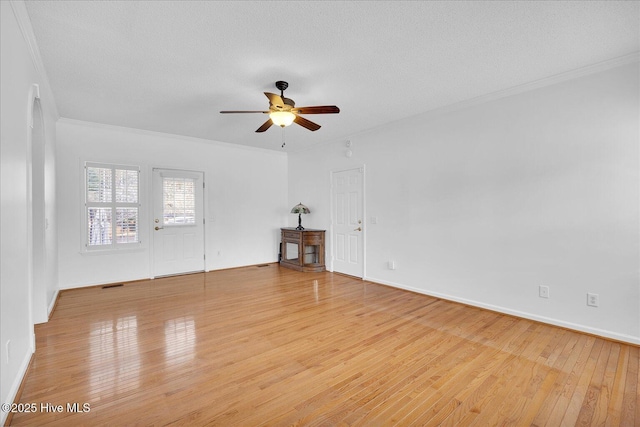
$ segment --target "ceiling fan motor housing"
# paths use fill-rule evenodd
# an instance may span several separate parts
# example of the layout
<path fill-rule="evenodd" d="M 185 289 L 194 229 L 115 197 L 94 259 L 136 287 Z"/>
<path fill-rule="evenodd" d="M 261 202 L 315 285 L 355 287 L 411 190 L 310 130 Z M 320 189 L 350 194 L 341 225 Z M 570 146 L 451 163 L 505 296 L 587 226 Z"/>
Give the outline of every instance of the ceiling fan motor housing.
<path fill-rule="evenodd" d="M 288 83 L 285 81 L 277 81 L 275 84 L 275 85 L 279 90 L 283 91 L 287 89 L 288 87 Z"/>

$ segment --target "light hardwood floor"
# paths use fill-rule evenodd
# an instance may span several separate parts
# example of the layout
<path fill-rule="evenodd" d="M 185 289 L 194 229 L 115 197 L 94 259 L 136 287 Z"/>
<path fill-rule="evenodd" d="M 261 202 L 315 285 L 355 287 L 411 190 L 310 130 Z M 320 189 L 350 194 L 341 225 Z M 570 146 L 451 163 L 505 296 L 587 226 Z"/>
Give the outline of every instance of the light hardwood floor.
<path fill-rule="evenodd" d="M 581 425 L 640 426 L 639 380 L 640 348 L 330 273 L 299 273 L 274 264 L 139 282 L 111 288 L 87 288 L 62 292 L 50 322 L 36 327 L 37 350 L 24 383 L 20 403 L 38 405 L 35 413 L 14 413 L 11 425 L 49 426 L 104 425 L 215 425 L 226 426 L 289 425 L 359 425 L 542 426 Z M 88 404 L 89 412 L 68 412 L 67 403 Z M 61 413 L 45 412 L 41 404 L 64 405 Z"/>

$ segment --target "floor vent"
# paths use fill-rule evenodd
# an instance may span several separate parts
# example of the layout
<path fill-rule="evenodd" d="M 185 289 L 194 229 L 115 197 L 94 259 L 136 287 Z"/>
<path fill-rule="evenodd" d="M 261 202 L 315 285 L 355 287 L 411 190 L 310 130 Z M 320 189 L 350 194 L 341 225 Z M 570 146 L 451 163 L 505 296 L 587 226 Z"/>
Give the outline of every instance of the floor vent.
<path fill-rule="evenodd" d="M 125 285 L 123 284 L 111 284 L 113 285 L 108 285 L 102 286 L 102 289 L 106 289 L 110 288 L 121 287 Z"/>
<path fill-rule="evenodd" d="M 257 265 L 258 268 L 269 267 L 269 264 L 260 264 L 262 265 Z"/>

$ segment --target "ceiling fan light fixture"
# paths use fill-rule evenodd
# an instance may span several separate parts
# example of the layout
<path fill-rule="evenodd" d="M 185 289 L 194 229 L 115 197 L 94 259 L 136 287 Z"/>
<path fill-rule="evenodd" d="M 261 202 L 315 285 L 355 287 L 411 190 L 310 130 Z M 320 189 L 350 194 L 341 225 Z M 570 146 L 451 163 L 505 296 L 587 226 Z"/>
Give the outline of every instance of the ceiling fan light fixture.
<path fill-rule="evenodd" d="M 259 133 L 265 132 L 274 124 L 283 128 L 289 126 L 294 123 L 311 131 L 317 131 L 321 126 L 301 116 L 307 114 L 335 114 L 340 112 L 340 109 L 335 105 L 295 107 L 295 103 L 292 99 L 284 97 L 284 90 L 288 87 L 288 83 L 283 81 L 277 81 L 276 86 L 280 91 L 280 95 L 264 92 L 264 94 L 269 100 L 269 111 L 220 111 L 220 113 L 262 113 L 269 114 L 269 119 L 254 132 Z"/>
<path fill-rule="evenodd" d="M 284 127 L 288 126 L 292 124 L 295 118 L 295 114 L 287 111 L 277 111 L 269 113 L 269 116 L 273 123 L 279 126 Z"/>

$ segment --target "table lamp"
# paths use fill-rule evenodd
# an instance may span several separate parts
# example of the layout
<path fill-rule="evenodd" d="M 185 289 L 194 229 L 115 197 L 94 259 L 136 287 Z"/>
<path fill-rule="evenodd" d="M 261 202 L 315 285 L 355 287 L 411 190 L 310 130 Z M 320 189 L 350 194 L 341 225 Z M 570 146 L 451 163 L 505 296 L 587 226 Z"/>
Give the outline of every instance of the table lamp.
<path fill-rule="evenodd" d="M 309 208 L 304 205 L 300 202 L 299 204 L 293 207 L 291 211 L 291 213 L 296 213 L 299 215 L 298 222 L 298 226 L 295 230 L 304 230 L 304 227 L 302 227 L 301 222 L 301 214 L 309 214 L 310 212 Z"/>

